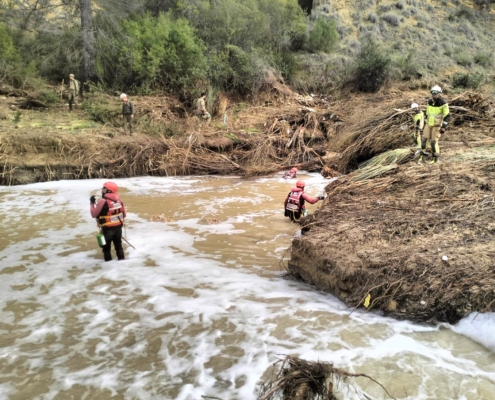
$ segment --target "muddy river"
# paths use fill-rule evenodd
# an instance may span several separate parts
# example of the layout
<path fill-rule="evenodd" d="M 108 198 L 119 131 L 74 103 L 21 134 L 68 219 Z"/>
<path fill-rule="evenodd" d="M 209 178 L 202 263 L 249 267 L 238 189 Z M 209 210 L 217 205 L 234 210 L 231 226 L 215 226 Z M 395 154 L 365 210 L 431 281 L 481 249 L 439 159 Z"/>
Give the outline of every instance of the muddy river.
<path fill-rule="evenodd" d="M 124 244 L 127 260 L 104 262 L 96 241 L 97 228 L 89 213 L 89 196 L 99 195 L 103 180 L 49 182 L 16 187 L 0 187 L 0 399 L 191 399 L 254 400 L 273 363 L 287 355 L 297 355 L 305 359 L 327 361 L 350 372 L 369 374 L 382 383 L 398 399 L 495 399 L 495 316 L 473 314 L 456 325 L 427 326 L 350 309 L 337 299 L 310 286 L 282 278 L 289 247 L 299 228 L 283 216 L 282 203 L 292 184 L 277 176 L 244 181 L 234 177 L 138 178 L 116 180 L 128 211 L 126 237 L 135 249 Z M 388 398 L 377 384 L 360 378 L 351 388 L 338 384 L 340 399 L 363 399 L 362 390 L 375 400 Z M 305 174 L 306 192 L 316 196 L 326 183 L 319 175 Z M 161 216 L 161 221 L 150 222 L 151 216 Z M 320 205 L 308 205 L 311 213 Z"/>

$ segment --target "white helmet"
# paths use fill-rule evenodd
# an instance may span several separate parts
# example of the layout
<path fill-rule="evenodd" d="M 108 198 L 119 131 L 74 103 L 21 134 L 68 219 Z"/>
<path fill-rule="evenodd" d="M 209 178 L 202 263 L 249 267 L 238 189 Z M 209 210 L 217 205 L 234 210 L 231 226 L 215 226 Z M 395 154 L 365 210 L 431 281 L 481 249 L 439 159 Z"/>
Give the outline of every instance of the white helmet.
<path fill-rule="evenodd" d="M 123 92 L 120 96 L 120 99 L 123 99 L 128 96 L 124 93 Z"/>
<path fill-rule="evenodd" d="M 432 92 L 430 93 L 434 95 L 437 94 L 442 93 L 442 90 L 440 86 L 436 85 L 432 87 L 430 92 Z"/>
<path fill-rule="evenodd" d="M 411 105 L 411 109 L 414 109 L 419 108 L 419 105 L 416 103 L 412 103 Z"/>

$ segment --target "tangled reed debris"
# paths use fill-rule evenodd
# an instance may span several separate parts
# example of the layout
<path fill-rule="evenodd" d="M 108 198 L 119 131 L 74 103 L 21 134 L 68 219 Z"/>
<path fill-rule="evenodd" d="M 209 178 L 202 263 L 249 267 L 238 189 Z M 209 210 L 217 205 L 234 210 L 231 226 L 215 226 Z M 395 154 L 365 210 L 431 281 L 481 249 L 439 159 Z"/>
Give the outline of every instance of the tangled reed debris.
<path fill-rule="evenodd" d="M 274 400 L 280 398 L 281 395 L 284 400 L 334 400 L 338 399 L 334 395 L 334 387 L 341 383 L 349 386 L 349 378 L 365 377 L 380 386 L 390 398 L 394 399 L 381 384 L 366 374 L 353 374 L 334 367 L 333 364 L 326 362 L 310 362 L 294 356 L 288 356 L 284 359 L 278 360 L 274 365 L 281 364 L 279 372 L 271 379 L 261 385 L 261 390 L 257 400 Z M 363 392 L 362 394 L 368 398 Z"/>
<path fill-rule="evenodd" d="M 319 212 L 303 221 L 303 235 L 293 241 L 292 253 L 288 268 L 291 274 L 331 292 L 353 307 L 364 307 L 366 296 L 370 296 L 368 309 L 381 310 L 399 317 L 417 321 L 454 323 L 472 312 L 495 311 L 495 271 L 493 261 L 495 257 L 495 198 L 492 182 L 495 177 L 495 163 L 489 150 L 467 148 L 468 162 L 446 161 L 434 168 L 412 163 L 398 166 L 394 175 L 365 180 L 352 179 L 353 175 L 341 177 L 327 186 L 328 197 Z"/>

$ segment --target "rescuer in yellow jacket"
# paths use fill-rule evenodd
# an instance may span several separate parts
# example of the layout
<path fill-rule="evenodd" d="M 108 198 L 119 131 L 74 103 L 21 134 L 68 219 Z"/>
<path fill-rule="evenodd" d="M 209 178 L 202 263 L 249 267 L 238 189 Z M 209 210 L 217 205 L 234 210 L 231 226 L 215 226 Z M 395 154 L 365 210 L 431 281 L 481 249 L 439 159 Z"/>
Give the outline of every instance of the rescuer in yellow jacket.
<path fill-rule="evenodd" d="M 444 134 L 450 118 L 448 103 L 439 95 L 442 93 L 442 89 L 438 86 L 433 86 L 431 90 L 432 98 L 428 100 L 426 111 L 426 121 L 421 142 L 421 149 L 424 150 L 426 149 L 427 140 L 429 140 L 432 151 L 432 159 L 430 163 L 436 163 L 438 160 L 440 151 L 438 142 L 442 134 Z"/>
<path fill-rule="evenodd" d="M 413 109 L 414 115 L 414 130 L 415 128 L 414 135 L 414 143 L 419 149 L 421 146 L 421 135 L 424 128 L 424 122 L 425 119 L 423 111 L 421 111 L 418 104 L 416 103 L 412 103 L 411 106 L 412 111 Z"/>

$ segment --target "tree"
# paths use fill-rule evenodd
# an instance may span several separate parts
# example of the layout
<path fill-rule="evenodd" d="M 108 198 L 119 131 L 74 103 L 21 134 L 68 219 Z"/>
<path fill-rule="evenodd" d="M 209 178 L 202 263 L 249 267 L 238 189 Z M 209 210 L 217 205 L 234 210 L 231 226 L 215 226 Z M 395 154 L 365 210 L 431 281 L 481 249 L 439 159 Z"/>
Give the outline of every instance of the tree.
<path fill-rule="evenodd" d="M 81 29 L 83 53 L 83 82 L 91 81 L 94 77 L 95 73 L 95 60 L 96 56 L 95 43 L 95 38 L 93 28 L 93 18 L 92 13 L 91 0 L 79 0 L 80 11 L 81 15 Z"/>

